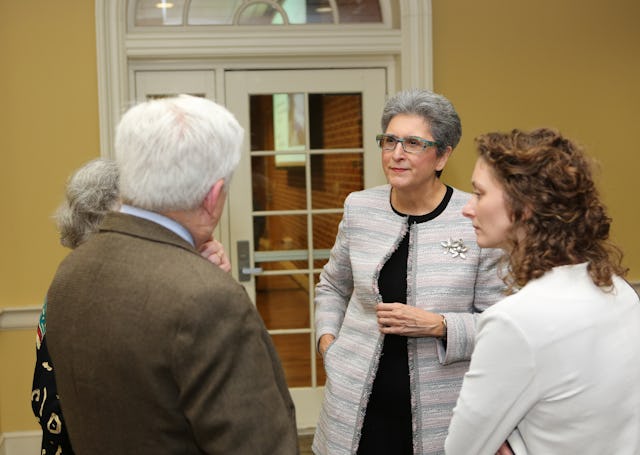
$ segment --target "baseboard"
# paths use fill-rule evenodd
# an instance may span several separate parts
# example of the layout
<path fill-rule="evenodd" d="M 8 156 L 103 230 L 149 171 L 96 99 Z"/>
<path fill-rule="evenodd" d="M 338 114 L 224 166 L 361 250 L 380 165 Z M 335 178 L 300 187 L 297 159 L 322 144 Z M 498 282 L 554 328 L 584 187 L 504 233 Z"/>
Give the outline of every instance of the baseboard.
<path fill-rule="evenodd" d="M 0 330 L 34 329 L 37 326 L 39 317 L 42 310 L 42 306 L 36 306 L 34 307 L 12 308 L 0 308 Z"/>
<path fill-rule="evenodd" d="M 42 435 L 41 431 L 34 430 L 36 431 L 15 432 L 11 432 L 0 434 L 0 455 L 36 455 L 40 453 Z"/>

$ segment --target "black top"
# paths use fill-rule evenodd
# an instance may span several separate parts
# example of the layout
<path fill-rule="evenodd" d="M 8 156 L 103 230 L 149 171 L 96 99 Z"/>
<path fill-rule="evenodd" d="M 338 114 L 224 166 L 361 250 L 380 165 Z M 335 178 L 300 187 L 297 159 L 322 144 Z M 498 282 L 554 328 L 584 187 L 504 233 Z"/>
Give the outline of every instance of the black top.
<path fill-rule="evenodd" d="M 407 337 L 396 335 L 385 335 L 382 352 L 365 415 L 358 451 L 358 455 L 390 454 L 413 455 L 410 382 L 407 347 Z M 382 301 L 388 303 L 396 302 L 406 304 L 407 294 L 407 266 L 410 232 L 408 229 L 397 249 L 383 266 L 378 281 Z M 440 204 L 430 213 L 418 216 L 406 215 L 393 209 L 396 214 L 406 217 L 409 225 L 422 223 L 432 220 L 442 213 L 450 201 L 453 191 L 448 185 L 446 193 Z"/>
<path fill-rule="evenodd" d="M 46 325 L 46 301 L 41 314 L 37 332 L 37 340 L 36 363 L 34 370 L 32 393 L 32 409 L 42 429 L 41 455 L 74 455 L 70 442 L 65 422 L 62 413 L 58 396 L 53 364 L 47 348 Z"/>

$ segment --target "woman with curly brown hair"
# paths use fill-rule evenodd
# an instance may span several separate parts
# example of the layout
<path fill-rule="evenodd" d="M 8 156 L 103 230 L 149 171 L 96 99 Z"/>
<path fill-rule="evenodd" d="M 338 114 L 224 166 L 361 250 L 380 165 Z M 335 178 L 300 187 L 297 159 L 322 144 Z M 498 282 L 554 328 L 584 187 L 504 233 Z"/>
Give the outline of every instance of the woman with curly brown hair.
<path fill-rule="evenodd" d="M 489 309 L 480 317 L 475 349 L 454 413 L 445 447 L 447 455 L 508 453 L 523 454 L 640 454 L 640 302 L 636 293 L 622 277 L 627 271 L 621 266 L 622 253 L 608 240 L 611 222 L 593 181 L 590 164 L 581 147 L 552 129 L 539 129 L 531 132 L 491 133 L 476 138 L 479 155 L 472 177 L 474 193 L 462 213 L 473 221 L 479 247 L 499 247 L 505 251 L 504 265 L 505 279 L 510 295 Z"/>

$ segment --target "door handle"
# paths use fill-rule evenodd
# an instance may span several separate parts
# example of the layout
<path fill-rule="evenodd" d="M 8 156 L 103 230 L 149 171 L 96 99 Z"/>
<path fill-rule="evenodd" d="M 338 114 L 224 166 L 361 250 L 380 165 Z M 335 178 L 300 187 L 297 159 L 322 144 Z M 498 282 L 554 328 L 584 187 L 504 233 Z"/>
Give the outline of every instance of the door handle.
<path fill-rule="evenodd" d="M 260 267 L 251 267 L 250 260 L 250 246 L 249 241 L 238 241 L 237 244 L 238 270 L 238 280 L 241 282 L 246 282 L 251 280 L 251 276 L 254 275 L 261 274 L 264 270 Z"/>

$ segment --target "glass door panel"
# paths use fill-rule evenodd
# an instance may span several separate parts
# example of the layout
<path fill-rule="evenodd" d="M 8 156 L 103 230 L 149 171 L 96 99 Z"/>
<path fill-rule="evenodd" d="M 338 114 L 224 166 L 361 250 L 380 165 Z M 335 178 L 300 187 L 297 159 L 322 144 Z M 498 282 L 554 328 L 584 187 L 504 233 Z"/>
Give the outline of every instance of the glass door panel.
<path fill-rule="evenodd" d="M 374 138 L 379 131 L 379 117 L 384 103 L 385 75 L 382 69 L 351 70 L 233 71 L 225 74 L 227 106 L 245 127 L 245 152 L 230 188 L 229 201 L 232 245 L 249 245 L 247 253 L 239 248 L 231 254 L 232 262 L 244 260 L 239 278 L 253 300 L 278 350 L 297 409 L 298 426 L 304 428 L 316 426 L 325 378 L 322 360 L 316 351 L 313 301 L 314 288 L 335 240 L 345 198 L 350 192 L 385 182 L 380 166 L 380 158 Z"/>

